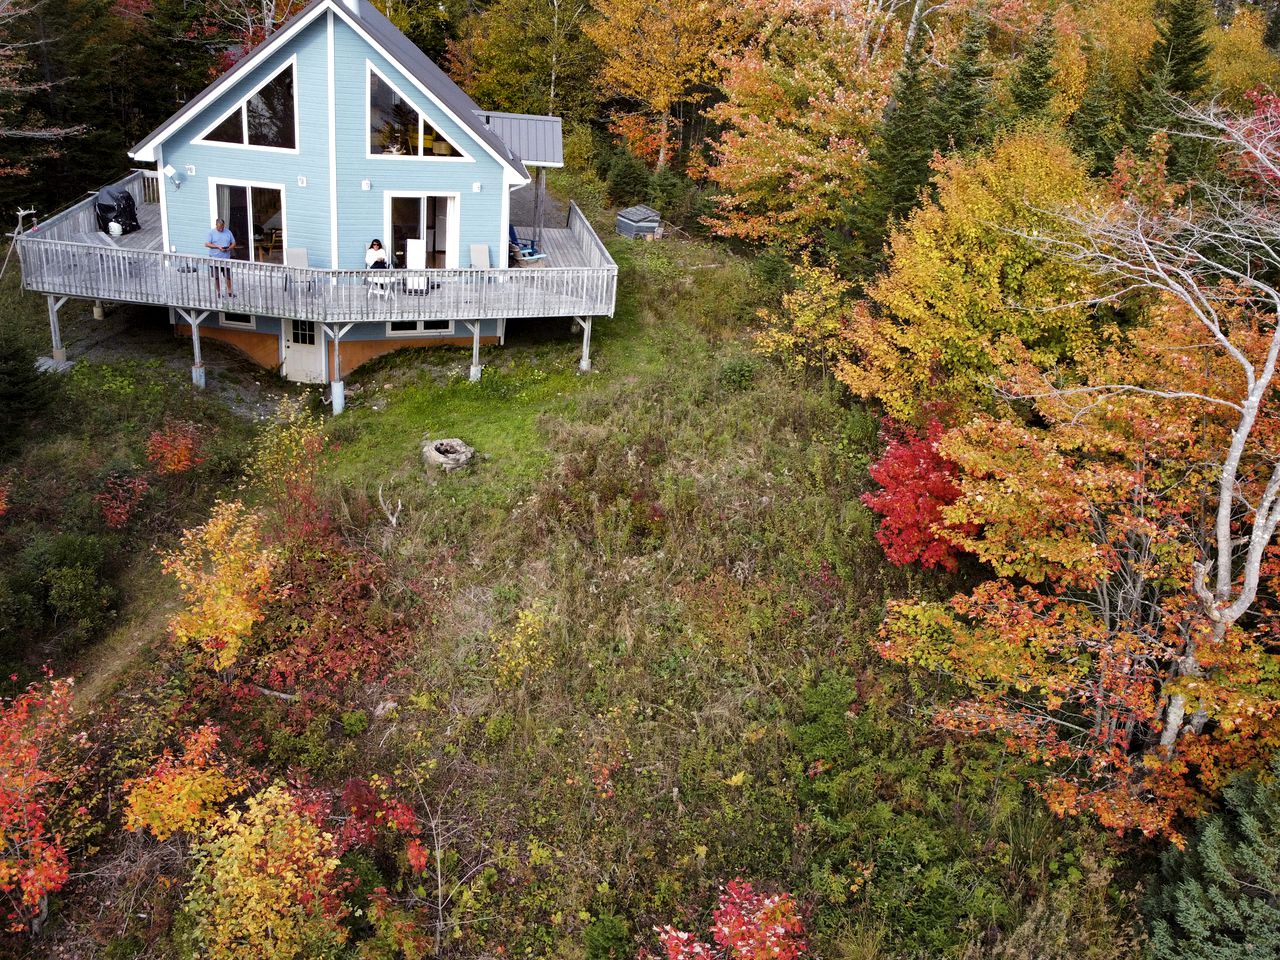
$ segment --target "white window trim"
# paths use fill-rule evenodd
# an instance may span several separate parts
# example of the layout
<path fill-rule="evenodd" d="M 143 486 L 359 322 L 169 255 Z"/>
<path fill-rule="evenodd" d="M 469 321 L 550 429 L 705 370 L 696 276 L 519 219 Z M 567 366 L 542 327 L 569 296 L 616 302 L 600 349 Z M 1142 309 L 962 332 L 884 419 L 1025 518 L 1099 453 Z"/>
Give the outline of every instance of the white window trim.
<path fill-rule="evenodd" d="M 386 339 L 446 337 L 455 335 L 455 320 L 447 320 L 448 328 L 442 329 L 424 330 L 420 328 L 414 331 L 392 330 L 393 323 L 405 323 L 412 322 L 420 325 L 425 322 L 441 322 L 433 320 L 416 320 L 386 321 Z"/>
<path fill-rule="evenodd" d="M 460 260 L 460 243 L 461 193 L 457 191 L 418 191 L 393 189 L 384 191 L 384 249 L 391 243 L 392 233 L 392 223 L 391 214 L 393 197 L 402 197 L 424 199 L 436 197 L 443 197 L 452 201 L 447 219 L 446 248 L 446 260 L 445 269 L 458 269 Z M 397 268 L 405 269 L 405 264 L 396 264 Z"/>
<path fill-rule="evenodd" d="M 300 101 L 299 78 L 297 68 L 297 53 L 287 59 L 284 64 L 255 86 L 244 96 L 237 101 L 234 107 L 221 114 L 217 120 L 192 139 L 192 144 L 293 155 L 301 153 Z M 248 139 L 247 112 L 246 105 L 260 90 L 281 75 L 286 70 L 293 70 L 294 128 L 294 136 L 295 146 L 291 148 L 277 147 L 249 144 Z M 204 139 L 236 111 L 242 111 L 241 124 L 244 143 L 230 143 Z"/>
<path fill-rule="evenodd" d="M 380 153 L 376 154 L 372 152 L 372 77 L 376 73 L 380 80 L 391 88 L 401 100 L 412 106 L 418 116 L 418 139 L 421 144 L 423 127 L 428 121 L 425 113 L 413 98 L 406 96 L 402 89 L 392 81 L 371 61 L 366 59 L 365 130 L 366 160 L 402 160 L 444 162 L 456 163 L 460 162 L 475 163 L 474 159 L 450 137 L 443 133 L 435 124 L 431 124 L 439 136 L 446 140 L 460 156 L 443 156 L 432 154 L 413 155 Z"/>
<path fill-rule="evenodd" d="M 211 227 L 218 217 L 217 196 L 217 186 L 222 185 L 252 188 L 255 187 L 278 190 L 281 197 L 281 248 L 282 252 L 288 245 L 288 233 L 287 192 L 284 184 L 261 181 L 226 178 L 210 178 L 208 182 L 210 203 L 210 223 Z M 251 256 L 247 262 L 258 263 L 253 237 L 247 239 Z M 235 238 L 242 242 L 247 238 Z M 252 221 L 248 226 L 252 230 Z M 250 204 L 252 204 L 252 199 L 250 194 Z"/>
<path fill-rule="evenodd" d="M 219 327 L 234 330 L 256 331 L 257 315 L 244 315 L 248 317 L 247 323 L 235 320 L 228 320 L 226 312 L 220 311 L 218 315 L 218 319 Z"/>

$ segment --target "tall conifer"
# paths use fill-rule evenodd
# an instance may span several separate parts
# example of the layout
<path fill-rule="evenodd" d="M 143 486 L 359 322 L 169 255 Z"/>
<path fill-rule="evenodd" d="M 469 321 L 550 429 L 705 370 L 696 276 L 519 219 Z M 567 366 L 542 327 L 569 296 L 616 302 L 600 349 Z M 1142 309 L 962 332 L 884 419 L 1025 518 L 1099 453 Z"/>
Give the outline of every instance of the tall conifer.
<path fill-rule="evenodd" d="M 936 143 L 929 101 L 929 89 L 922 76 L 924 57 L 918 40 L 909 50 L 895 78 L 892 99 L 881 124 L 879 135 L 869 152 L 866 183 L 855 205 L 851 226 L 868 270 L 881 262 L 889 224 L 902 218 L 915 206 L 920 192 L 930 179 L 929 165 Z"/>
<path fill-rule="evenodd" d="M 1026 51 L 1019 60 L 1008 90 L 1014 106 L 1016 119 L 1039 118 L 1046 115 L 1054 94 L 1052 85 L 1056 72 L 1053 61 L 1057 45 L 1057 35 L 1051 18 L 1047 13 L 1041 20 Z"/>
<path fill-rule="evenodd" d="M 985 60 L 990 22 L 984 8 L 978 5 L 970 15 L 959 46 L 948 67 L 948 74 L 938 85 L 934 98 L 934 124 L 941 145 L 957 150 L 969 149 L 986 141 L 990 132 L 990 82 L 993 70 Z"/>

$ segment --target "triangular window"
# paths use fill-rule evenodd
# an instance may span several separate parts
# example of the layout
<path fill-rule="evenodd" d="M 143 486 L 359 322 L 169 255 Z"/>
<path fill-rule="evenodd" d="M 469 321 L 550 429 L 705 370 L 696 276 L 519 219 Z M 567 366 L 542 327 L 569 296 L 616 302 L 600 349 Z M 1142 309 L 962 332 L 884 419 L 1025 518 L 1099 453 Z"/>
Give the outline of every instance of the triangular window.
<path fill-rule="evenodd" d="M 295 149 L 297 145 L 294 65 L 291 61 L 286 67 L 272 77 L 201 138 L 205 141 L 282 149 Z"/>
<path fill-rule="evenodd" d="M 376 71 L 370 67 L 369 78 L 369 152 L 373 155 L 428 157 L 460 157 L 462 153 L 429 123 L 423 114 Z"/>

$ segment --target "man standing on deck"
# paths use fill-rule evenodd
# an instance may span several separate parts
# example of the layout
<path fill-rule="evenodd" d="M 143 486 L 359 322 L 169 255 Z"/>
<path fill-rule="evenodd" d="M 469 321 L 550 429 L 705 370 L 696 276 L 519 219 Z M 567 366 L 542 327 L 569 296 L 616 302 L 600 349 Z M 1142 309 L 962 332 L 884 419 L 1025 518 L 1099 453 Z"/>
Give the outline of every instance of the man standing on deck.
<path fill-rule="evenodd" d="M 218 218 L 213 229 L 209 232 L 205 247 L 211 251 L 210 256 L 217 260 L 229 260 L 236 245 L 235 237 L 230 230 L 226 228 L 225 222 L 222 218 Z M 212 269 L 216 295 L 221 294 L 220 281 L 225 280 L 227 297 L 234 299 L 231 274 L 229 265 L 213 264 Z"/>

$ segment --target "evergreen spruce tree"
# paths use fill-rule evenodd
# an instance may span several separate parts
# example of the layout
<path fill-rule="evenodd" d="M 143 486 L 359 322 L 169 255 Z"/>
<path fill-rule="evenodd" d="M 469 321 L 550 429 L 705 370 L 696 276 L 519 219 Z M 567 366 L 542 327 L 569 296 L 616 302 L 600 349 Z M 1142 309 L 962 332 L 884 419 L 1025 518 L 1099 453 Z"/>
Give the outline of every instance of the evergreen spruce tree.
<path fill-rule="evenodd" d="M 1152 929 L 1151 955 L 1168 960 L 1280 960 L 1280 754 L 1266 772 L 1239 776 L 1223 791 L 1223 811 L 1203 820 L 1184 852 L 1173 848 L 1163 857 L 1160 882 L 1153 890 L 1147 907 Z"/>
<path fill-rule="evenodd" d="M 1123 102 L 1116 92 L 1112 73 L 1105 61 L 1100 61 L 1090 72 L 1090 79 L 1079 107 L 1070 120 L 1069 129 L 1079 154 L 1088 161 L 1091 175 L 1098 176 L 1106 174 L 1113 168 L 1114 160 L 1124 141 L 1125 130 L 1120 118 L 1123 111 Z"/>
<path fill-rule="evenodd" d="M 1208 32 L 1214 21 L 1211 0 L 1165 0 L 1158 11 L 1157 39 L 1142 70 L 1138 86 L 1132 95 L 1126 113 L 1126 144 L 1137 153 L 1144 153 L 1152 135 L 1159 130 L 1177 131 L 1181 104 L 1193 99 L 1204 87 L 1208 77 L 1207 61 L 1211 48 Z M 1174 136 L 1171 140 L 1168 161 L 1169 176 L 1178 180 L 1189 179 L 1198 169 L 1204 152 L 1200 141 Z"/>
<path fill-rule="evenodd" d="M 1041 20 L 1028 48 L 1019 60 L 1010 84 L 1009 90 L 1017 119 L 1045 117 L 1054 95 L 1051 85 L 1056 73 L 1053 61 L 1057 45 L 1057 35 L 1051 18 L 1047 13 Z"/>
<path fill-rule="evenodd" d="M 948 73 L 938 86 L 934 96 L 934 125 L 941 146 L 965 151 L 986 141 L 990 132 L 990 83 L 992 71 L 984 56 L 987 50 L 990 23 L 984 7 L 978 6 L 971 13 L 958 48 L 948 68 Z"/>
<path fill-rule="evenodd" d="M 909 213 L 930 178 L 929 164 L 936 145 L 936 135 L 932 125 L 929 90 L 922 76 L 924 57 L 918 40 L 909 51 L 895 78 L 891 102 L 868 156 L 866 183 L 854 206 L 851 227 L 856 243 L 858 257 L 864 262 L 865 273 L 870 273 L 882 260 L 884 243 L 890 224 Z"/>
<path fill-rule="evenodd" d="M 1209 30 L 1214 22 L 1212 0 L 1165 0 L 1158 10 L 1157 30 L 1158 38 L 1149 55 L 1145 72 L 1152 74 L 1167 66 L 1167 89 L 1170 94 L 1183 99 L 1191 98 L 1202 90 L 1208 78 L 1207 62 L 1211 49 Z"/>
<path fill-rule="evenodd" d="M 1266 18 L 1263 42 L 1272 52 L 1280 52 L 1280 0 L 1270 0 L 1261 6 Z"/>

